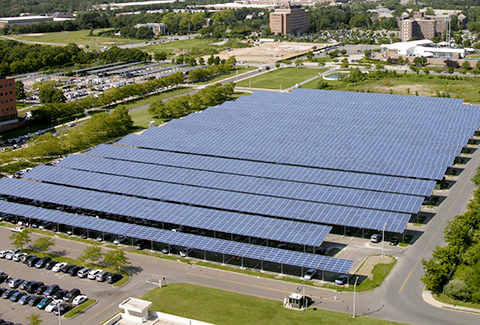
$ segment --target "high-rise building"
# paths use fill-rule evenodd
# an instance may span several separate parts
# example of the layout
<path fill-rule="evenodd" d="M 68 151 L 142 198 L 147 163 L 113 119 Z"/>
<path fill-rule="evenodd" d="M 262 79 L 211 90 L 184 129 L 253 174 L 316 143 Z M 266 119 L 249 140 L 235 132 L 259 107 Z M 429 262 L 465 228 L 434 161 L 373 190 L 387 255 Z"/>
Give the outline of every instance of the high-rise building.
<path fill-rule="evenodd" d="M 15 84 L 15 78 L 7 78 L 0 75 L 0 125 L 18 122 L 18 115 L 16 103 Z"/>
<path fill-rule="evenodd" d="M 448 16 L 443 17 L 431 16 L 425 16 L 423 12 L 415 12 L 412 18 L 405 19 L 401 20 L 399 25 L 401 26 L 400 34 L 402 42 L 406 42 L 411 40 L 412 38 L 421 39 L 432 39 L 438 33 L 444 33 L 447 28 L 447 22 Z"/>
<path fill-rule="evenodd" d="M 309 12 L 304 9 L 300 6 L 290 4 L 279 8 L 270 14 L 270 28 L 271 32 L 275 35 L 282 34 L 294 34 L 301 33 L 307 31 L 310 27 Z"/>

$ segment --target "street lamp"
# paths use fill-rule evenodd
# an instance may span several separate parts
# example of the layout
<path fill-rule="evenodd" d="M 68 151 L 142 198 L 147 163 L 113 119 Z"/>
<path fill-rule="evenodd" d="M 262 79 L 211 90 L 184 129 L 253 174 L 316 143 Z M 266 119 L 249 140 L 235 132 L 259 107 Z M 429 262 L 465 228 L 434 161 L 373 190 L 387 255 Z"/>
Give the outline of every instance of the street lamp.
<path fill-rule="evenodd" d="M 354 287 L 354 291 L 353 308 L 353 318 L 355 318 L 356 308 L 355 301 L 356 303 L 356 288 L 357 282 L 359 277 L 357 276 L 355 280 Z"/>
<path fill-rule="evenodd" d="M 58 300 L 57 306 L 58 314 L 58 319 L 59 325 L 61 325 L 61 322 L 60 309 L 61 300 Z"/>
<path fill-rule="evenodd" d="M 382 259 L 384 256 L 384 242 L 385 228 L 387 224 L 388 223 L 385 223 L 382 231 Z"/>

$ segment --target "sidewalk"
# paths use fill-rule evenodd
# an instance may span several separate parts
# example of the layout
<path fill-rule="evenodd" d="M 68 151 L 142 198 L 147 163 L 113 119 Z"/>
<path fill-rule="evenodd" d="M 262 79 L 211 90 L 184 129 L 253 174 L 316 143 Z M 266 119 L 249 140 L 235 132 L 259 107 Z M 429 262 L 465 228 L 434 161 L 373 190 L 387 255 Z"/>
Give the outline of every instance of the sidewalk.
<path fill-rule="evenodd" d="M 422 294 L 422 299 L 423 297 L 424 301 L 431 305 L 435 307 L 449 309 L 458 311 L 471 313 L 480 314 L 480 309 L 466 307 L 454 305 L 446 304 L 439 301 L 434 298 L 432 293 L 433 292 L 424 290 Z"/>

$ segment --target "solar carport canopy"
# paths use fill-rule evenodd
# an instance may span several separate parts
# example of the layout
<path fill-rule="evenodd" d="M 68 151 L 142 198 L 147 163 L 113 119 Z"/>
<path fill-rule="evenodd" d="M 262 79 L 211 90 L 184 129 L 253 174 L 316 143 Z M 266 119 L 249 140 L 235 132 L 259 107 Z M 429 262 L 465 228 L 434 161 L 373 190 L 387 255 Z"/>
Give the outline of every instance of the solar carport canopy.
<path fill-rule="evenodd" d="M 332 227 L 327 226 L 277 219 L 188 206 L 99 192 L 75 188 L 15 179 L 4 178 L 0 180 L 0 194 L 61 205 L 142 219 L 168 223 L 250 237 L 266 239 L 310 246 L 320 246 Z"/>
<path fill-rule="evenodd" d="M 240 193 L 183 186 L 101 174 L 94 174 L 86 172 L 45 166 L 39 166 L 22 177 L 36 180 L 97 190 L 104 192 L 133 195 L 150 199 L 161 199 L 169 202 L 184 203 L 237 212 L 250 213 L 259 215 L 304 221 L 347 226 L 377 230 L 383 228 L 386 223 L 386 231 L 402 232 L 410 218 L 409 214 L 336 205 L 285 199 Z M 163 192 L 169 190 L 167 186 L 177 186 L 177 191 Z M 203 193 L 198 192 L 203 189 Z"/>
<path fill-rule="evenodd" d="M 225 103 L 217 108 L 210 108 L 201 114 L 192 114 L 188 117 L 160 128 L 152 128 L 140 136 L 130 135 L 117 142 L 121 144 L 153 149 L 284 164 L 407 177 L 441 180 L 447 167 L 451 165 L 480 122 L 480 112 L 476 108 L 462 105 L 462 99 L 453 99 L 298 89 L 289 94 L 258 92 L 234 103 Z"/>
<path fill-rule="evenodd" d="M 115 159 L 121 161 L 129 161 L 147 164 L 153 164 L 222 173 L 296 182 L 303 183 L 369 190 L 384 192 L 406 194 L 421 196 L 430 196 L 436 181 L 379 175 L 356 173 L 342 171 L 267 163 L 250 161 L 171 152 L 102 144 L 90 150 L 87 154 L 94 156 Z"/>
<path fill-rule="evenodd" d="M 229 241 L 225 240 L 169 231 L 148 227 L 78 215 L 71 214 L 54 210 L 44 209 L 0 200 L 0 212 L 13 215 L 41 220 L 80 228 L 126 236 L 150 241 L 217 253 L 239 256 L 246 258 L 281 264 L 347 274 L 351 268 L 353 261 L 293 251 Z"/>

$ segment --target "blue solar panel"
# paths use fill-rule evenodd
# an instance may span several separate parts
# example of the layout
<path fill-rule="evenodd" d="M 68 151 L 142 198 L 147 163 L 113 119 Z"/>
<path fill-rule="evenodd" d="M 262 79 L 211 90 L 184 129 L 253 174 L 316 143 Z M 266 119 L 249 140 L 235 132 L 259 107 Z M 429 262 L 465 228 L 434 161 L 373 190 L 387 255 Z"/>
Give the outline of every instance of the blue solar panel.
<path fill-rule="evenodd" d="M 183 233 L 167 231 L 160 229 L 123 223 L 119 222 L 72 214 L 29 206 L 10 202 L 0 201 L 0 212 L 13 215 L 41 220 L 86 229 L 104 232 L 178 246 L 218 253 L 239 256 L 247 258 L 290 265 L 298 267 L 311 268 L 339 273 L 348 273 L 354 261 L 299 252 L 235 242 Z"/>
<path fill-rule="evenodd" d="M 299 90 L 287 95 L 266 94 L 248 98 L 237 104 L 227 104 L 201 114 L 197 114 L 161 128 L 153 128 L 141 136 L 131 135 L 119 141 L 120 144 L 156 149 L 223 157 L 352 171 L 440 180 L 448 166 L 452 164 L 454 159 L 480 122 L 480 115 L 476 110 L 461 105 L 461 100 L 454 100 L 408 96 L 396 96 L 311 90 Z"/>
<path fill-rule="evenodd" d="M 320 246 L 326 236 L 330 231 L 332 227 L 308 223 L 303 223 L 287 220 L 283 220 L 193 207 L 122 196 L 79 189 L 32 182 L 13 182 L 5 178 L 0 181 L 0 193 L 46 202 L 62 205 L 143 219 L 156 221 L 226 233 L 311 246 Z M 23 194 L 21 188 L 25 189 Z"/>
<path fill-rule="evenodd" d="M 15 180 L 4 178 L 0 180 L 0 194 L 8 195 L 81 208 L 152 220 L 169 216 L 175 216 L 191 214 L 192 216 L 201 213 L 213 214 L 227 213 L 223 211 L 197 208 L 131 197 L 48 184 L 35 182 Z M 291 215 L 287 215 L 288 219 L 334 225 L 338 225 L 377 230 L 381 230 L 386 223 L 386 231 L 401 233 L 405 228 L 410 218 L 410 214 L 405 214 L 332 205 L 319 205 L 317 209 L 307 210 L 302 210 L 294 204 L 288 207 L 282 200 L 274 209 L 281 212 L 285 209 L 295 212 Z M 244 204 L 252 205 L 251 201 Z M 272 214 L 271 210 L 265 212 Z M 237 202 L 241 206 L 242 202 Z M 262 205 L 261 201 L 257 204 Z"/>
<path fill-rule="evenodd" d="M 237 192 L 277 197 L 343 205 L 410 213 L 417 213 L 423 201 L 421 197 L 361 190 L 317 185 L 233 175 L 179 168 L 160 166 L 76 155 L 72 155 L 61 161 L 58 166 L 122 176 L 173 183 L 178 185 L 166 185 L 158 191 L 167 196 L 172 192 L 186 190 L 180 185 L 191 185 L 209 189 L 208 190 L 196 189 L 197 194 L 200 198 L 196 205 L 201 203 L 201 197 L 213 189 L 218 189 Z M 189 200 L 193 198 L 190 194 L 189 198 L 182 198 Z M 187 203 L 196 204 L 191 201 L 183 201 Z M 126 189 L 131 187 L 125 184 Z M 70 179 L 77 176 L 71 175 Z M 47 175 L 46 181 L 50 179 Z M 104 182 L 99 179 L 95 180 Z"/>
<path fill-rule="evenodd" d="M 429 196 L 432 192 L 435 182 L 426 180 L 357 173 L 293 166 L 220 158 L 161 151 L 150 150 L 108 145 L 99 145 L 88 152 L 88 155 L 115 159 L 123 161 L 130 161 L 199 170 L 272 179 L 333 186 L 371 190 L 386 192 L 408 194 L 422 196 Z"/>

